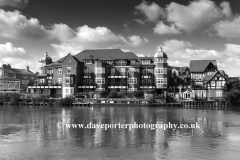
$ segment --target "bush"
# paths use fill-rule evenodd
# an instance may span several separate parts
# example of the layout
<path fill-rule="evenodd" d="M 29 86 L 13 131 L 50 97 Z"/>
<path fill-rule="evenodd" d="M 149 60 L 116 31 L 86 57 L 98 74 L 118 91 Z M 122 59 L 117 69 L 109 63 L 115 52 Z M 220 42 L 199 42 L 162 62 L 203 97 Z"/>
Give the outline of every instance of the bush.
<path fill-rule="evenodd" d="M 108 95 L 109 94 L 105 91 L 100 91 L 99 93 L 101 98 L 106 98 Z"/>
<path fill-rule="evenodd" d="M 54 104 L 56 106 L 68 106 L 75 102 L 75 101 L 76 100 L 71 97 L 67 97 L 65 98 L 56 100 Z"/>
<path fill-rule="evenodd" d="M 5 95 L 4 94 L 3 101 L 5 102 L 9 102 L 10 101 L 10 97 L 9 97 Z"/>
<path fill-rule="evenodd" d="M 118 92 L 117 95 L 119 98 L 125 98 L 125 96 L 123 92 Z"/>
<path fill-rule="evenodd" d="M 118 93 L 115 91 L 111 91 L 109 95 L 111 99 L 112 98 L 118 98 Z"/>
<path fill-rule="evenodd" d="M 14 105 L 18 103 L 20 99 L 20 96 L 18 94 L 14 94 L 12 95 L 11 95 L 9 103 L 10 105 Z"/>
<path fill-rule="evenodd" d="M 137 98 L 143 98 L 144 96 L 144 92 L 140 90 L 139 91 L 135 91 L 133 92 L 133 96 Z"/>

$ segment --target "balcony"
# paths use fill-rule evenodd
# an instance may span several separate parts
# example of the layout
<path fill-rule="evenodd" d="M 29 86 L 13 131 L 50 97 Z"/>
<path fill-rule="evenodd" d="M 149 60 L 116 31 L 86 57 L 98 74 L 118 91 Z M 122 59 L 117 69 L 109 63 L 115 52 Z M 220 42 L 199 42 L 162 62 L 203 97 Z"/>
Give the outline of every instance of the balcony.
<path fill-rule="evenodd" d="M 126 83 L 108 83 L 108 88 L 127 88 L 128 84 Z"/>
<path fill-rule="evenodd" d="M 140 88 L 155 88 L 156 86 L 156 84 L 154 83 L 140 83 Z"/>
<path fill-rule="evenodd" d="M 78 86 L 78 88 L 96 88 L 96 84 L 94 83 L 79 83 Z"/>
<path fill-rule="evenodd" d="M 116 72 L 114 73 L 110 73 L 108 74 L 108 78 L 127 78 L 128 75 L 127 72 Z"/>
<path fill-rule="evenodd" d="M 34 83 L 36 84 L 30 83 L 28 84 L 28 88 L 61 88 L 62 87 L 62 83 L 51 83 L 45 82 L 47 83 Z"/>
<path fill-rule="evenodd" d="M 92 73 L 83 73 L 82 78 L 92 78 Z"/>

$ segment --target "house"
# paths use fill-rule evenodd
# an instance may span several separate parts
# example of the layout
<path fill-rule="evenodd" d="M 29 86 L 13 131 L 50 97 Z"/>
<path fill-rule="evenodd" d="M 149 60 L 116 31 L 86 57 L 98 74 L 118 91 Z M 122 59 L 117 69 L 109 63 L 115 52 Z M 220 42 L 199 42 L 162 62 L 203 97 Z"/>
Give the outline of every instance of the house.
<path fill-rule="evenodd" d="M 175 67 L 171 66 L 172 70 L 172 76 L 170 80 L 168 95 L 172 97 L 176 97 L 178 94 L 178 98 L 182 97 L 184 99 L 189 99 L 193 96 L 189 96 L 189 94 L 184 94 L 186 91 L 186 93 L 189 92 L 190 88 L 191 88 L 190 84 L 191 80 L 190 70 L 188 66 L 182 67 Z"/>
<path fill-rule="evenodd" d="M 227 76 L 223 70 L 219 70 L 210 75 L 206 75 L 204 78 L 204 84 L 207 88 L 207 99 L 208 101 L 215 100 L 222 100 L 223 94 L 223 89 L 226 83 L 226 80 Z"/>
<path fill-rule="evenodd" d="M 207 100 L 207 89 L 205 81 L 206 81 L 205 78 L 207 75 L 211 75 L 218 71 L 217 64 L 216 60 L 191 60 L 190 63 L 191 81 L 191 90 L 194 92 L 197 99 L 202 99 Z"/>
<path fill-rule="evenodd" d="M 10 64 L 3 64 L 1 68 L 0 66 L 0 76 L 2 76 L 18 80 L 19 82 L 20 80 L 20 92 L 22 92 L 26 91 L 29 83 L 31 83 L 33 84 L 36 79 L 36 75 L 29 69 L 29 66 L 26 66 L 26 69 L 12 68 Z"/>
<path fill-rule="evenodd" d="M 170 82 L 171 74 L 171 70 L 167 63 L 168 58 L 166 53 L 164 53 L 160 48 L 153 57 L 139 57 L 135 54 L 131 52 L 124 52 L 119 49 L 98 49 L 94 50 L 85 50 L 75 55 L 68 54 L 55 62 L 54 63 L 47 53 L 40 60 L 40 73 L 38 76 L 38 84 L 28 86 L 29 92 L 36 93 L 48 94 L 52 96 L 66 97 L 67 96 L 74 95 L 80 92 L 92 92 L 96 90 L 110 92 L 114 90 L 118 92 L 123 92 L 127 91 L 131 92 L 139 90 L 149 91 L 153 90 L 158 94 L 167 94 L 168 84 Z"/>
<path fill-rule="evenodd" d="M 20 80 L 6 76 L 2 76 L 1 74 L 0 79 L 0 96 L 2 99 L 2 97 L 6 95 L 7 97 L 9 94 L 18 93 L 20 92 Z M 2 100 L 1 98 L 0 101 L 1 100 Z"/>

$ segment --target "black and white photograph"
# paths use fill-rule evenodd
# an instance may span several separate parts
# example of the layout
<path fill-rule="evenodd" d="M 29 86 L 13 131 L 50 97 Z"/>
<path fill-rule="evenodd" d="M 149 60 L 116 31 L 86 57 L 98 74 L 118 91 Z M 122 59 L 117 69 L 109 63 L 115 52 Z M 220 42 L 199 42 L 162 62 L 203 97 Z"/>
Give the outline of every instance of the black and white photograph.
<path fill-rule="evenodd" d="M 0 0 L 0 160 L 229 160 L 240 160 L 240 5 L 240 1 L 236 0 Z"/>

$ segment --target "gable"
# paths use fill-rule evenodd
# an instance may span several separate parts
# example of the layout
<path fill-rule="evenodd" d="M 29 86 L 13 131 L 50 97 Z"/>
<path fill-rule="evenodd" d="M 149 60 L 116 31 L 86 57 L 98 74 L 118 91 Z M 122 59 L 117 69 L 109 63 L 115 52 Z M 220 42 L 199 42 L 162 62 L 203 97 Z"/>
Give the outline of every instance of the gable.
<path fill-rule="evenodd" d="M 190 72 L 204 72 L 207 67 L 208 67 L 210 63 L 217 69 L 217 65 L 216 60 L 191 60 L 190 63 Z"/>
<path fill-rule="evenodd" d="M 210 62 L 207 66 L 204 71 L 206 72 L 207 71 L 216 71 L 217 69 L 215 65 L 214 66 L 212 62 Z"/>
<path fill-rule="evenodd" d="M 76 65 L 77 63 L 77 62 L 71 54 L 68 54 L 63 61 L 62 64 L 67 65 Z"/>

